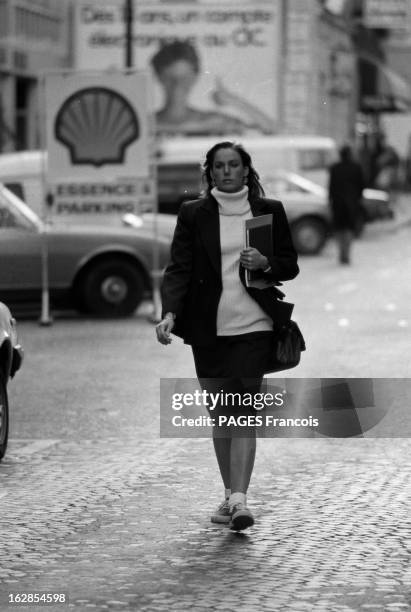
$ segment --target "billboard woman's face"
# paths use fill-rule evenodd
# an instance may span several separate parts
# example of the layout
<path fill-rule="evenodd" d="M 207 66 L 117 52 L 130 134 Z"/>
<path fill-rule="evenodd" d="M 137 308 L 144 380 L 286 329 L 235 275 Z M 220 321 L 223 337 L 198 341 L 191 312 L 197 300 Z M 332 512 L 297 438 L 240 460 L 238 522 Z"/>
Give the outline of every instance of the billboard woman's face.
<path fill-rule="evenodd" d="M 178 97 L 182 99 L 187 99 L 190 92 L 197 79 L 197 75 L 194 68 L 191 63 L 185 60 L 177 60 L 161 70 L 158 75 L 160 81 L 164 88 L 167 97 Z"/>
<path fill-rule="evenodd" d="M 211 174 L 217 188 L 221 191 L 228 192 L 230 193 L 240 191 L 244 185 L 244 180 L 248 173 L 248 168 L 244 166 L 240 154 L 232 148 L 222 148 L 215 153 L 211 171 Z"/>

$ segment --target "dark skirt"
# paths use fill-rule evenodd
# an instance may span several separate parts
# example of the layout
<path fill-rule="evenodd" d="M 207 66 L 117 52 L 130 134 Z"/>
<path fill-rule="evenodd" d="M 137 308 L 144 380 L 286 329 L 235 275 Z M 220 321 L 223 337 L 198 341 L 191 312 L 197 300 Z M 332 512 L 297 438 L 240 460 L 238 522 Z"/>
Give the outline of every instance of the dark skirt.
<path fill-rule="evenodd" d="M 259 411 L 249 402 L 252 395 L 260 392 L 264 373 L 270 354 L 272 343 L 272 332 L 255 332 L 234 336 L 219 336 L 214 344 L 210 346 L 192 346 L 197 376 L 202 389 L 214 394 L 219 394 L 220 402 L 212 409 L 208 408 L 208 412 L 215 420 L 215 425 L 224 430 L 225 434 L 220 435 L 247 437 L 255 435 L 255 429 L 252 424 Z M 229 426 L 223 417 L 235 416 L 237 425 Z M 252 417 L 248 422 L 251 427 L 239 426 L 240 422 L 244 423 L 247 417 Z M 243 420 L 237 418 L 241 416 Z"/>

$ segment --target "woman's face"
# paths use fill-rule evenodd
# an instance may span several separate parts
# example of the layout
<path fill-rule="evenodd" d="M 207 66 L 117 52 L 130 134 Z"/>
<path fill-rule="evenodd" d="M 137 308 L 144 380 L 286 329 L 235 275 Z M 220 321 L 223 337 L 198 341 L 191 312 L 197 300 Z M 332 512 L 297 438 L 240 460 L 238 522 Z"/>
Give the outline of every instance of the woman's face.
<path fill-rule="evenodd" d="M 230 193 L 239 191 L 243 188 L 245 181 L 243 180 L 247 177 L 249 170 L 243 163 L 240 154 L 232 148 L 222 148 L 215 153 L 211 171 L 211 175 L 214 180 L 215 186 L 221 191 Z"/>
<path fill-rule="evenodd" d="M 159 79 L 163 86 L 166 93 L 167 97 L 175 97 L 180 98 L 185 102 L 189 95 L 189 94 L 197 79 L 197 75 L 191 63 L 185 60 L 177 60 L 168 66 L 162 69 L 158 76 Z"/>

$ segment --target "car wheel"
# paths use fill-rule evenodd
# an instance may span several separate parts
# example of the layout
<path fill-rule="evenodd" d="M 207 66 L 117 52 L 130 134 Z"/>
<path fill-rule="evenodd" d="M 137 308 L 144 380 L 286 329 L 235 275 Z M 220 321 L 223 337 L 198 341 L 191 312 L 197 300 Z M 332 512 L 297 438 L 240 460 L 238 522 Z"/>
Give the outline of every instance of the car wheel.
<path fill-rule="evenodd" d="M 112 259 L 94 263 L 84 276 L 81 291 L 81 301 L 86 311 L 95 315 L 101 316 L 114 317 L 131 315 L 136 309 L 142 300 L 144 291 L 144 282 L 141 274 L 133 264 L 125 260 L 119 259 Z"/>
<path fill-rule="evenodd" d="M 9 421 L 8 399 L 7 390 L 6 384 L 2 373 L 0 373 L 0 460 L 3 458 L 6 452 L 8 439 Z"/>
<path fill-rule="evenodd" d="M 327 229 L 326 224 L 317 219 L 308 217 L 307 218 L 303 218 L 292 224 L 291 229 L 294 245 L 298 253 L 303 254 L 311 255 L 319 253 L 323 248 L 327 239 Z"/>

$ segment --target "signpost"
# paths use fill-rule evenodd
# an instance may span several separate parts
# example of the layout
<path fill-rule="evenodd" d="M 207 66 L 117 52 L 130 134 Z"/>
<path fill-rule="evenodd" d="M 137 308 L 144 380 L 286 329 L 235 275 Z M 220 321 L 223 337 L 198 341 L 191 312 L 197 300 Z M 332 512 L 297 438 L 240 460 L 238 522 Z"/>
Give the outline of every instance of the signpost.
<path fill-rule="evenodd" d="M 48 159 L 44 193 L 50 193 L 53 199 L 53 215 L 83 223 L 114 223 L 126 213 L 141 213 L 147 211 L 156 211 L 157 206 L 154 152 L 154 134 L 150 98 L 150 79 L 146 73 L 129 70 L 101 71 L 50 73 L 45 78 L 45 124 Z M 158 291 L 159 282 L 158 259 L 158 248 L 153 250 L 153 287 Z M 43 257 L 43 277 L 47 282 L 47 257 Z M 48 309 L 44 300 L 44 322 L 48 319 Z M 45 207 L 45 218 L 49 215 Z"/>
<path fill-rule="evenodd" d="M 115 71 L 111 72 L 77 72 L 49 74 L 46 78 L 47 138 L 48 164 L 47 174 L 48 184 L 54 198 L 53 214 L 82 223 L 112 222 L 115 218 L 127 213 L 139 213 L 143 210 L 152 210 L 155 204 L 155 178 L 153 174 L 153 146 L 149 114 L 149 78 L 145 73 Z"/>
<path fill-rule="evenodd" d="M 53 321 L 50 312 L 49 279 L 49 256 L 48 239 L 49 217 L 49 196 L 46 197 L 47 189 L 47 173 L 45 156 L 42 156 L 42 191 L 43 195 L 42 208 L 42 219 L 43 223 L 41 239 L 41 281 L 42 285 L 41 300 L 41 312 L 39 324 L 44 327 L 51 326 Z M 46 107 L 46 91 L 45 78 L 43 75 L 41 91 L 42 101 L 42 122 L 43 130 L 46 131 L 46 117 L 45 113 Z"/>
<path fill-rule="evenodd" d="M 133 35 L 134 27 L 133 29 L 134 15 L 133 4 L 134 0 L 125 0 L 125 22 L 126 26 L 125 37 L 125 68 L 132 68 L 134 64 L 133 61 Z"/>

